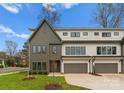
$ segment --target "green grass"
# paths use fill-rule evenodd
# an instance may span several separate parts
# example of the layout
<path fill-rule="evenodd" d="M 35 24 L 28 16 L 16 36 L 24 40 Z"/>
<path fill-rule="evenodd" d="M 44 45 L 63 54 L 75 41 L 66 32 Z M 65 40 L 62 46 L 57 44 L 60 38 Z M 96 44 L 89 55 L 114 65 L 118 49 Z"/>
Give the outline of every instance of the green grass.
<path fill-rule="evenodd" d="M 81 87 L 67 84 L 65 81 L 64 77 L 56 77 L 52 78 L 54 77 L 49 77 L 46 75 L 33 75 L 37 78 L 33 80 L 25 80 L 27 81 L 21 80 L 26 77 L 26 73 L 19 73 L 17 74 L 6 75 L 4 76 L 0 76 L 0 90 L 44 90 L 45 85 L 49 84 L 50 83 L 58 83 L 62 85 L 65 90 L 87 90 L 88 88 Z"/>

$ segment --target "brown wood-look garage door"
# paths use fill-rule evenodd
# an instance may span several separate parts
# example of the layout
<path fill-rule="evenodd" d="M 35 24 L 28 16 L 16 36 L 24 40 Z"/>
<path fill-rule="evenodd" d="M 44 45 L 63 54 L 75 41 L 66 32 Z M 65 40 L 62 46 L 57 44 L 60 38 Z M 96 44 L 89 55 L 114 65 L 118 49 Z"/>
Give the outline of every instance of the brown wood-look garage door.
<path fill-rule="evenodd" d="M 87 73 L 87 63 L 65 63 L 64 66 L 64 73 Z"/>
<path fill-rule="evenodd" d="M 116 63 L 95 63 L 95 72 L 98 73 L 118 73 L 118 64 Z"/>

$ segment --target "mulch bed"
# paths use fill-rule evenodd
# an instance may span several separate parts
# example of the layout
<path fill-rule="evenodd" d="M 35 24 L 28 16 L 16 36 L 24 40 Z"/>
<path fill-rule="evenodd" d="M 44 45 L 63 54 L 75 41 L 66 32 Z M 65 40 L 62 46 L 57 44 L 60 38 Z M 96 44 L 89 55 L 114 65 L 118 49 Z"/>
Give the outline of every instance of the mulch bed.
<path fill-rule="evenodd" d="M 58 84 L 49 84 L 45 86 L 45 90 L 62 90 L 62 88 L 63 90 L 62 85 Z"/>
<path fill-rule="evenodd" d="M 34 77 L 27 77 L 25 78 L 21 79 L 23 80 L 32 80 L 36 78 Z"/>

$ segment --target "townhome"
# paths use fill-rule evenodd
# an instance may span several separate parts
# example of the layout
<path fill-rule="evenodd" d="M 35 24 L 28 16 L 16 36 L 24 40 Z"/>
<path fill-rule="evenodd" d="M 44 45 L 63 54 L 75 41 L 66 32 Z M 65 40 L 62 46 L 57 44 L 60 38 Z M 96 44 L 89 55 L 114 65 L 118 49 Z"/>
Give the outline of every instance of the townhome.
<path fill-rule="evenodd" d="M 41 24 L 35 29 L 31 29 L 32 33 L 32 34 L 29 39 L 29 52 L 30 70 L 34 72 L 44 72 L 49 73 L 55 71 L 53 72 L 68 73 L 91 73 L 95 71 L 95 73 L 123 73 L 124 71 L 124 29 L 122 28 L 54 28 L 45 20 L 43 20 Z"/>

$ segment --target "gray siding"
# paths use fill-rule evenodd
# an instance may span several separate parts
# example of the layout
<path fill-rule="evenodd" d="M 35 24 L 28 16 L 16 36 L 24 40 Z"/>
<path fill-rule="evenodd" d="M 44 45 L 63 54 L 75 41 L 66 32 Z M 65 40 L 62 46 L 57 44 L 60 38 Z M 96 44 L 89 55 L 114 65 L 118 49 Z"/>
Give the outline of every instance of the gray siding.
<path fill-rule="evenodd" d="M 30 43 L 30 51 L 29 49 L 30 53 L 30 66 L 32 70 L 32 62 L 47 62 L 47 72 L 49 72 L 49 62 L 50 60 L 54 60 L 56 59 L 61 60 L 61 45 L 61 41 L 52 30 L 50 26 L 45 22 L 44 21 L 44 25 L 43 23 L 41 27 L 33 37 L 29 43 Z M 47 52 L 45 53 L 33 53 L 32 50 L 32 46 L 35 45 L 39 45 L 43 46 L 41 45 L 46 45 L 47 49 Z M 57 54 L 52 54 L 52 53 L 51 51 L 53 46 L 57 46 L 57 52 L 58 50 Z M 52 44 L 52 45 L 49 44 L 53 43 Z M 59 43 L 60 45 L 58 45 Z"/>

